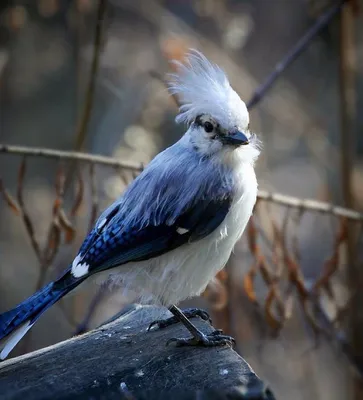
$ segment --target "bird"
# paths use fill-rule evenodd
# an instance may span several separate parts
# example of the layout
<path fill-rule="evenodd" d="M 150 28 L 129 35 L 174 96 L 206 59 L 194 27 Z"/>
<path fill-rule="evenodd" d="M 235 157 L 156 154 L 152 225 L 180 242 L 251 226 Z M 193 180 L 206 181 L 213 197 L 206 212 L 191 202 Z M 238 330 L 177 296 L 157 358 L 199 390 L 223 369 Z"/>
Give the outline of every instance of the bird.
<path fill-rule="evenodd" d="M 219 330 L 204 335 L 189 319 L 197 315 L 205 319 L 210 318 L 206 312 L 197 309 L 181 310 L 177 305 L 183 300 L 201 294 L 227 262 L 236 243 L 244 231 L 253 211 L 257 196 L 258 185 L 254 167 L 260 153 L 261 143 L 256 134 L 251 132 L 249 114 L 246 104 L 232 87 L 224 70 L 194 49 L 189 49 L 183 60 L 173 60 L 174 72 L 168 75 L 168 89 L 170 94 L 177 97 L 179 106 L 176 123 L 186 125 L 186 130 L 179 140 L 156 156 L 130 184 L 119 198 L 102 213 L 85 239 L 73 261 L 57 279 L 49 283 L 14 308 L 0 315 L 0 360 L 5 359 L 13 349 L 46 310 L 91 276 L 99 276 L 119 286 L 121 290 L 134 292 L 141 304 L 156 304 L 169 309 L 173 316 L 168 319 L 154 321 L 150 326 L 153 330 L 156 324 L 160 329 L 177 322 L 183 323 L 190 333 L 191 337 L 170 339 L 180 346 L 215 346 L 231 344 L 234 339 Z"/>

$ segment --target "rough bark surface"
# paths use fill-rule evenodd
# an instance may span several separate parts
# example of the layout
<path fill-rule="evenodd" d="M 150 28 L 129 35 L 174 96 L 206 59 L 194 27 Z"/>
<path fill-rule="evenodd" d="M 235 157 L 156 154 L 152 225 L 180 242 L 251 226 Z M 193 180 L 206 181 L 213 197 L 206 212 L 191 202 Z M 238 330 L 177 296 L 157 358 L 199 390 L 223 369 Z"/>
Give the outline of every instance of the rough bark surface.
<path fill-rule="evenodd" d="M 184 399 L 235 399 L 274 399 L 272 394 L 244 360 L 229 347 L 207 348 L 176 347 L 172 344 L 166 346 L 167 340 L 173 337 L 186 337 L 189 333 L 180 323 L 161 330 L 157 329 L 147 332 L 148 325 L 156 317 L 169 317 L 168 312 L 152 307 L 133 306 L 112 321 L 93 331 L 41 350 L 0 363 L 0 399 L 7 399 L 118 399 L 159 399 L 163 398 Z M 197 318 L 192 321 L 206 334 L 214 329 L 207 323 Z"/>

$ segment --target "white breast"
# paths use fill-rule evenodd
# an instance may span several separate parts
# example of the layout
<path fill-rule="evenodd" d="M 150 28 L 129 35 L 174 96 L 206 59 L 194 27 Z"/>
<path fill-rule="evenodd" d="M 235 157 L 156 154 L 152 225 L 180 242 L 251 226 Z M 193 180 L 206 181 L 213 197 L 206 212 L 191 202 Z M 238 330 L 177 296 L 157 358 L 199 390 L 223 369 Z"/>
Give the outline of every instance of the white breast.
<path fill-rule="evenodd" d="M 224 267 L 229 258 L 235 244 L 242 234 L 252 213 L 257 193 L 257 181 L 252 165 L 244 165 L 242 170 L 236 172 L 237 183 L 236 194 L 230 210 L 220 228 L 202 240 L 181 247 L 154 259 L 135 263 L 130 263 L 119 268 L 110 276 L 111 282 L 115 283 L 137 295 L 141 303 L 160 303 L 166 306 L 178 303 L 186 298 L 200 294 L 206 287 L 210 280 L 214 278 L 217 272 Z"/>

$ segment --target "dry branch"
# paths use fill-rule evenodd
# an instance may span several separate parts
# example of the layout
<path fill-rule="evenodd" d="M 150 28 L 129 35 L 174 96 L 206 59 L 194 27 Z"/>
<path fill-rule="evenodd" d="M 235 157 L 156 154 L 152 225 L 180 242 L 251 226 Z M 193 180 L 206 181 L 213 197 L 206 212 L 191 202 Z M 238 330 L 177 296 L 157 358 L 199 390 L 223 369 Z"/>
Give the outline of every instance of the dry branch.
<path fill-rule="evenodd" d="M 76 137 L 75 150 L 81 150 L 84 144 L 92 111 L 97 78 L 99 68 L 103 31 L 103 25 L 106 13 L 107 4 L 107 0 L 99 0 L 95 33 L 94 37 L 92 62 L 89 76 L 89 80 L 86 91 L 82 114 L 77 128 Z"/>
<path fill-rule="evenodd" d="M 163 330 L 145 331 L 155 315 L 166 314 L 165 311 L 151 307 L 132 306 L 131 310 L 125 313 L 112 322 L 84 335 L 73 338 L 45 349 L 3 362 L 0 366 L 0 391 L 2 399 L 62 399 L 66 398 L 79 399 L 91 398 L 124 399 L 158 399 L 162 398 L 197 399 L 226 399 L 229 393 L 228 399 L 274 399 L 272 394 L 244 360 L 228 346 L 221 348 L 178 348 L 172 345 L 166 346 L 166 341 L 174 336 L 179 337 L 188 334 L 184 327 L 178 324 Z M 195 324 L 205 332 L 212 332 L 212 327 L 205 322 L 195 318 Z"/>
<path fill-rule="evenodd" d="M 316 36 L 331 22 L 332 18 L 338 14 L 343 6 L 348 0 L 340 0 L 319 17 L 315 24 L 311 27 L 289 52 L 285 56 L 281 61 L 276 64 L 272 72 L 258 88 L 247 103 L 248 109 L 252 109 L 256 104 L 260 102 L 278 78 L 304 51 Z"/>
<path fill-rule="evenodd" d="M 363 214 L 354 210 L 334 205 L 330 203 L 323 202 L 311 199 L 304 199 L 286 195 L 278 193 L 269 192 L 261 190 L 258 193 L 258 199 L 263 200 L 269 201 L 269 202 L 300 209 L 304 211 L 312 211 L 330 214 L 339 217 L 344 217 L 351 220 L 359 221 L 363 221 Z"/>
<path fill-rule="evenodd" d="M 73 160 L 104 165 L 116 168 L 121 168 L 129 170 L 134 170 L 139 171 L 142 167 L 141 163 L 121 162 L 114 158 L 98 155 L 92 155 L 87 153 L 67 151 L 63 151 L 50 149 L 40 148 L 34 148 L 22 146 L 4 145 L 0 145 L 0 153 L 5 153 L 23 155 L 38 157 L 52 158 L 66 160 Z"/>
<path fill-rule="evenodd" d="M 36 156 L 66 160 L 76 160 L 92 164 L 98 164 L 108 166 L 115 168 L 140 172 L 143 168 L 142 163 L 136 163 L 120 161 L 114 158 L 110 157 L 79 152 L 72 152 L 41 148 L 35 148 L 20 146 L 4 145 L 0 144 L 0 153 L 4 153 L 31 156 Z M 363 221 L 363 214 L 354 210 L 334 205 L 329 203 L 317 201 L 312 199 L 304 199 L 273 192 L 259 190 L 258 195 L 259 200 L 267 201 L 289 207 L 297 208 L 303 211 L 312 211 L 330 214 L 339 217 L 344 217 L 350 220 L 359 221 Z"/>

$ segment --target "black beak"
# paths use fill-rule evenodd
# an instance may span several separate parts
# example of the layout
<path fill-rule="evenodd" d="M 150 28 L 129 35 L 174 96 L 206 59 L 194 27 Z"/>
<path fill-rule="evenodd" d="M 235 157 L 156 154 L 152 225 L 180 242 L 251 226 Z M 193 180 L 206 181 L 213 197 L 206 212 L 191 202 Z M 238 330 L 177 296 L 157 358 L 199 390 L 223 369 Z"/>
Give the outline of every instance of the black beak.
<path fill-rule="evenodd" d="M 225 145 L 226 144 L 237 146 L 250 144 L 248 139 L 244 133 L 239 131 L 235 131 L 230 133 L 225 136 L 223 136 L 222 141 Z"/>

